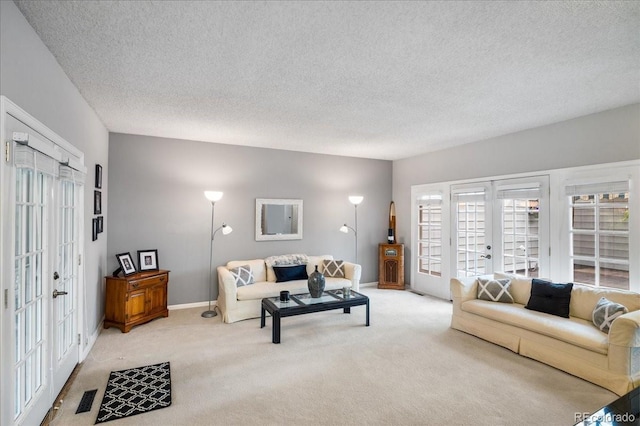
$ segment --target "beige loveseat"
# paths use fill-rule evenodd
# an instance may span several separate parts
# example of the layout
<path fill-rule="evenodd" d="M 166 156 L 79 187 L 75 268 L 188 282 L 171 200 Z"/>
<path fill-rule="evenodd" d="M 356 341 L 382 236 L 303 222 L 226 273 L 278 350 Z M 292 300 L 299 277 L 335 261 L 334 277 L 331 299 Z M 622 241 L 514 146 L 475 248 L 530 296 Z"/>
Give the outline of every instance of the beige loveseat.
<path fill-rule="evenodd" d="M 640 385 L 640 295 L 632 292 L 599 288 L 574 284 L 571 294 L 569 310 L 570 319 L 526 309 L 531 289 L 531 278 L 495 273 L 493 278 L 511 278 L 511 293 L 515 303 L 501 303 L 477 299 L 477 282 L 475 277 L 451 279 L 450 283 L 453 300 L 453 311 L 451 327 L 500 345 L 522 355 L 545 363 L 622 395 Z M 608 334 L 599 330 L 592 322 L 592 313 L 601 296 L 625 306 L 630 312 L 615 318 Z"/>
<path fill-rule="evenodd" d="M 308 293 L 308 284 L 306 279 L 302 279 L 283 282 L 276 282 L 276 277 L 273 266 L 270 262 L 275 256 L 265 259 L 229 261 L 226 266 L 219 266 L 217 270 L 218 274 L 219 292 L 217 304 L 221 311 L 224 323 L 231 323 L 245 319 L 261 317 L 261 302 L 262 298 L 279 296 L 280 291 L 286 290 L 293 294 Z M 325 290 L 334 290 L 349 287 L 354 290 L 358 291 L 361 274 L 361 265 L 343 261 L 344 278 L 330 277 L 325 277 Z M 252 272 L 254 284 L 238 286 L 235 278 L 229 270 L 249 264 Z M 323 260 L 333 260 L 333 256 L 329 255 L 315 256 L 303 256 L 305 260 L 307 274 L 312 274 L 317 264 L 319 272 L 323 273 Z"/>

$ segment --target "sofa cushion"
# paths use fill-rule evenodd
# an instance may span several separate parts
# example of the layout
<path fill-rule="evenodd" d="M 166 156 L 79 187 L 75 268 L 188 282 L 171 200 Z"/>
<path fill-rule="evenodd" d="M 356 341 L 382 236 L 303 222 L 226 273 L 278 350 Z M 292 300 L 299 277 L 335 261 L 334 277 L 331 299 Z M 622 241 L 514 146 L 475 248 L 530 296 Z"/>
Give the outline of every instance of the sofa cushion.
<path fill-rule="evenodd" d="M 595 326 L 599 328 L 602 332 L 608 333 L 611 325 L 616 318 L 628 312 L 628 309 L 623 305 L 610 301 L 603 296 L 598 302 L 592 313 L 592 320 Z"/>
<path fill-rule="evenodd" d="M 276 282 L 283 282 L 297 280 L 308 279 L 308 277 L 306 269 L 306 265 L 302 264 L 301 265 L 281 266 L 272 266 L 276 277 Z"/>
<path fill-rule="evenodd" d="M 572 292 L 570 307 L 570 315 L 578 317 L 585 320 L 591 321 L 593 310 L 600 299 L 603 297 L 613 302 L 618 303 L 626 307 L 630 312 L 640 310 L 640 294 L 629 291 L 590 286 L 578 284 L 574 284 Z"/>
<path fill-rule="evenodd" d="M 464 302 L 461 306 L 462 310 L 493 320 L 544 335 L 593 351 L 606 355 L 608 351 L 608 337 L 593 326 L 592 322 L 576 318 L 563 318 L 525 309 L 522 304 L 509 304 L 488 302 L 476 299 Z"/>
<path fill-rule="evenodd" d="M 340 260 L 328 260 L 324 259 L 322 263 L 323 263 L 323 268 L 322 272 L 325 277 L 345 278 L 344 267 L 344 261 Z"/>
<path fill-rule="evenodd" d="M 506 303 L 512 303 L 515 301 L 509 291 L 511 283 L 510 279 L 492 279 L 478 278 L 477 281 L 478 285 L 477 290 L 477 298 L 483 300 Z"/>
<path fill-rule="evenodd" d="M 293 295 L 299 294 L 308 293 L 308 280 L 295 280 L 286 282 L 279 283 L 267 281 L 257 282 L 252 285 L 239 287 L 237 289 L 237 300 L 252 300 L 270 297 L 279 297 L 280 291 L 287 290 Z M 330 290 L 336 290 L 351 286 L 351 282 L 349 279 L 333 278 L 325 278 L 325 291 Z"/>
<path fill-rule="evenodd" d="M 229 270 L 240 266 L 249 265 L 253 274 L 255 282 L 264 281 L 266 280 L 266 270 L 265 266 L 264 259 L 255 259 L 253 260 L 247 260 L 231 261 L 227 263 L 226 268 Z"/>
<path fill-rule="evenodd" d="M 250 265 L 242 265 L 235 268 L 229 269 L 229 271 L 233 277 L 237 287 L 254 284 L 254 277 Z"/>
<path fill-rule="evenodd" d="M 571 297 L 572 283 L 564 284 L 554 283 L 533 278 L 532 280 L 531 295 L 525 308 L 562 317 L 569 318 L 569 308 Z"/>
<path fill-rule="evenodd" d="M 307 270 L 307 274 L 309 275 L 315 271 L 315 267 L 317 264 L 319 272 L 320 271 L 322 271 L 322 267 L 324 259 L 325 260 L 333 260 L 333 256 L 331 255 L 321 255 L 317 256 L 308 256 Z"/>
<path fill-rule="evenodd" d="M 493 277 L 500 279 L 507 278 L 511 280 L 511 285 L 509 290 L 514 299 L 514 302 L 519 304 L 526 305 L 530 297 L 531 291 L 531 282 L 532 278 L 523 276 L 521 275 L 496 272 Z"/>
<path fill-rule="evenodd" d="M 276 277 L 273 268 L 275 266 L 306 265 L 309 261 L 307 254 L 288 254 L 284 255 L 278 255 L 266 257 L 264 261 L 266 266 L 266 281 L 276 281 Z"/>

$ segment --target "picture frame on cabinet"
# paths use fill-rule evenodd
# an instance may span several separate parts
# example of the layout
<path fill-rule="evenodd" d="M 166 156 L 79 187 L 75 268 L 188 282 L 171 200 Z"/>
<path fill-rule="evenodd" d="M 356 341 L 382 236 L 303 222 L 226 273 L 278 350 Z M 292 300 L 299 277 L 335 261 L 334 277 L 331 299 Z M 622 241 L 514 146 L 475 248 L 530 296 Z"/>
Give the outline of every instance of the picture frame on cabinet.
<path fill-rule="evenodd" d="M 129 252 L 117 254 L 116 255 L 120 268 L 125 276 L 131 275 L 137 272 L 136 267 L 133 261 Z"/>
<path fill-rule="evenodd" d="M 98 215 L 102 214 L 101 204 L 101 192 L 99 191 L 94 191 L 94 214 Z"/>
<path fill-rule="evenodd" d="M 147 250 L 138 250 L 138 263 L 140 271 L 148 271 L 159 270 L 158 257 L 157 249 L 151 249 Z"/>
<path fill-rule="evenodd" d="M 96 164 L 95 169 L 95 188 L 101 189 L 102 187 L 102 166 L 98 164 Z"/>

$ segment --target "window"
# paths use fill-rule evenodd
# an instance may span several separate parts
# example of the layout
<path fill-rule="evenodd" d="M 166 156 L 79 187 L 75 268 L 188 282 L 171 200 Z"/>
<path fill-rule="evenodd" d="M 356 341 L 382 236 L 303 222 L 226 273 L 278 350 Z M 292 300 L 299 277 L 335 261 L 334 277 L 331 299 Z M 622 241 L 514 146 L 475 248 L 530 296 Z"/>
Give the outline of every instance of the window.
<path fill-rule="evenodd" d="M 442 273 L 442 194 L 431 194 L 422 196 L 418 201 L 418 243 L 419 251 L 418 256 L 419 264 L 418 271 L 424 273 L 440 277 Z"/>
<path fill-rule="evenodd" d="M 622 181 L 568 186 L 566 189 L 570 205 L 570 253 L 571 267 L 574 281 L 585 284 L 623 289 L 629 289 L 629 181 Z"/>

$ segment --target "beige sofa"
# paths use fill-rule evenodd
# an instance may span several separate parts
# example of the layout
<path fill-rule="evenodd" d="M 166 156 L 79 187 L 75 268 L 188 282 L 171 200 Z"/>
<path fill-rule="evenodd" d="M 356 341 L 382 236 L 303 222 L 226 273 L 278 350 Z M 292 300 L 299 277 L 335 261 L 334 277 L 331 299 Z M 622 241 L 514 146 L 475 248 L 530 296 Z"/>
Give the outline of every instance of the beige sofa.
<path fill-rule="evenodd" d="M 262 298 L 279 296 L 280 291 L 286 290 L 293 294 L 308 293 L 308 285 L 307 280 L 298 280 L 282 282 L 276 282 L 276 277 L 272 266 L 266 263 L 264 259 L 230 261 L 224 266 L 219 266 L 217 270 L 218 274 L 219 292 L 217 304 L 221 311 L 224 323 L 231 323 L 245 319 L 261 317 L 261 302 Z M 344 262 L 344 278 L 325 277 L 325 290 L 334 290 L 349 287 L 354 290 L 359 290 L 359 286 L 361 274 L 361 266 L 350 262 Z M 245 265 L 250 265 L 255 282 L 250 285 L 238 287 L 230 270 Z M 333 260 L 333 256 L 328 255 L 320 256 L 307 256 L 306 269 L 308 275 L 314 272 L 316 264 L 321 274 L 323 271 L 323 260 Z"/>
<path fill-rule="evenodd" d="M 511 278 L 511 291 L 515 304 L 477 300 L 477 282 L 475 277 L 457 279 L 453 278 L 450 283 L 453 300 L 453 311 L 451 327 L 500 345 L 522 355 L 545 363 L 622 395 L 640 385 L 640 294 L 626 291 L 598 288 L 574 284 L 571 294 L 569 319 L 526 309 L 531 289 L 531 278 L 495 273 L 494 278 Z M 592 324 L 593 309 L 601 296 L 625 306 L 629 312 L 615 319 L 607 335 Z"/>

